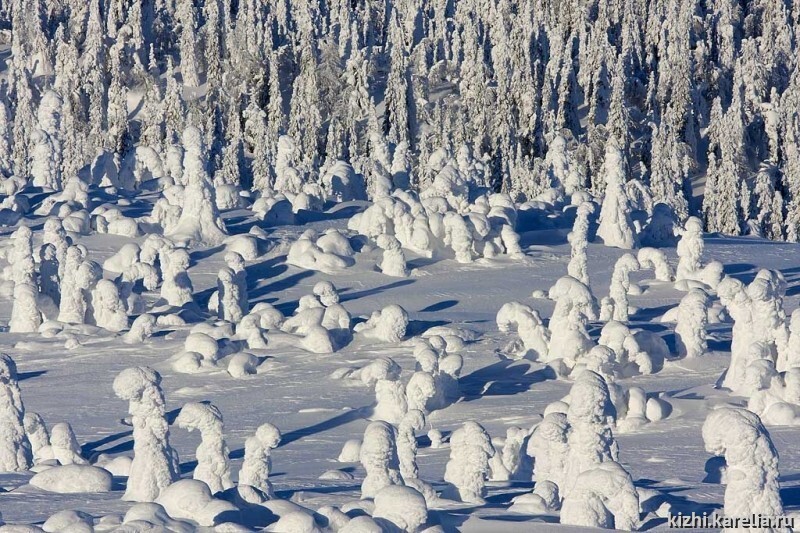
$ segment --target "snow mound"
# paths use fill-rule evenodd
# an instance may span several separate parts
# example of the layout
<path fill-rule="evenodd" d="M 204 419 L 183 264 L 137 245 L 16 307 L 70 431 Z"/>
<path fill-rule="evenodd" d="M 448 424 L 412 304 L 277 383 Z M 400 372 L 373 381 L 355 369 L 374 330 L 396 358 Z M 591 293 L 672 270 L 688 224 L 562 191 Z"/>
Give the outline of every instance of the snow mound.
<path fill-rule="evenodd" d="M 203 526 L 213 526 L 225 521 L 226 516 L 230 518 L 238 514 L 238 509 L 231 503 L 223 500 L 215 499 L 207 485 L 202 481 L 191 479 L 182 479 L 170 485 L 164 489 L 156 500 L 172 518 L 192 520 Z"/>
<path fill-rule="evenodd" d="M 112 491 L 112 474 L 104 469 L 87 465 L 69 464 L 71 465 L 56 466 L 38 473 L 29 481 L 31 485 L 46 491 L 65 494 L 72 493 L 102 493 Z"/>

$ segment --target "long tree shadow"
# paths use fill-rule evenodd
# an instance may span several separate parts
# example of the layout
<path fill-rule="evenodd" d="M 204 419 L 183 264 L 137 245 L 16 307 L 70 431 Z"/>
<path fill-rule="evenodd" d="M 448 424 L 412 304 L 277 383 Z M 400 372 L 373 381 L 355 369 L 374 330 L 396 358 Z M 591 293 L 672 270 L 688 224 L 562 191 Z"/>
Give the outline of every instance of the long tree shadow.
<path fill-rule="evenodd" d="M 366 418 L 372 411 L 372 406 L 365 406 L 363 407 L 351 409 L 332 418 L 307 427 L 294 430 L 283 434 L 280 443 L 281 447 L 298 440 L 304 437 L 324 432 L 349 423 L 355 421 Z M 230 459 L 238 459 L 244 457 L 244 448 L 240 448 L 230 452 Z"/>
<path fill-rule="evenodd" d="M 132 438 L 133 430 L 128 430 L 110 435 L 97 440 L 85 443 L 81 447 L 81 454 L 85 457 L 89 457 L 93 452 L 111 454 L 126 452 L 133 450 L 134 443 Z M 172 425 L 177 417 L 181 408 L 176 408 L 164 414 L 168 424 Z M 101 450 L 97 448 L 122 439 L 128 439 L 109 448 Z"/>
<path fill-rule="evenodd" d="M 17 374 L 17 381 L 22 381 L 38 377 L 47 373 L 47 370 L 41 370 L 37 371 L 23 372 Z"/>
<path fill-rule="evenodd" d="M 415 282 L 413 279 L 402 279 L 385 285 L 343 295 L 340 299 L 343 302 L 349 301 L 374 295 L 392 289 L 406 286 Z"/>
<path fill-rule="evenodd" d="M 484 396 L 506 396 L 513 395 L 527 391 L 535 384 L 550 379 L 555 379 L 555 374 L 551 368 L 545 367 L 529 372 L 531 367 L 530 363 L 522 361 L 502 360 L 477 370 L 459 379 L 462 401 L 470 401 L 478 399 Z"/>

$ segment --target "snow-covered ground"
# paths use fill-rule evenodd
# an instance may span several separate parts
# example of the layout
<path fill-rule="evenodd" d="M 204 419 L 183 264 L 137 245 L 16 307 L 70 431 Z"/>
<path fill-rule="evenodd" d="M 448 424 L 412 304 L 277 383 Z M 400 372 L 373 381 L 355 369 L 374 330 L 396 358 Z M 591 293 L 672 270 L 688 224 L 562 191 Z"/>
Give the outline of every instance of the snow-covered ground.
<path fill-rule="evenodd" d="M 74 431 L 83 457 L 132 455 L 133 443 L 126 402 L 116 397 L 112 385 L 118 372 L 133 366 L 149 366 L 161 373 L 168 421 L 173 422 L 186 402 L 212 402 L 222 414 L 234 481 L 242 463 L 244 442 L 266 421 L 281 429 L 280 447 L 272 451 L 271 481 L 276 496 L 312 509 L 359 500 L 364 471 L 360 464 L 336 462 L 346 440 L 361 439 L 375 404 L 374 393 L 358 379 L 337 379 L 343 368 L 359 368 L 381 356 L 389 356 L 404 368 L 400 380 L 407 381 L 414 371 L 413 349 L 408 341 L 385 343 L 356 334 L 354 340 L 333 354 L 315 354 L 284 343 L 270 342 L 265 349 L 247 350 L 263 360 L 257 374 L 235 379 L 220 364 L 218 369 L 196 374 L 176 373 L 170 359 L 183 350 L 189 327 L 158 327 L 156 334 L 142 343 L 125 344 L 122 337 L 90 326 L 74 329 L 77 345 L 67 350 L 63 333 L 52 337 L 4 332 L 0 336 L 1 348 L 16 360 L 25 409 L 39 413 L 49 426 L 67 421 Z M 508 427 L 531 428 L 540 421 L 546 406 L 568 394 L 573 381 L 556 378 L 545 364 L 508 358 L 506 348 L 515 334 L 499 332 L 494 317 L 503 304 L 517 300 L 550 317 L 554 302 L 531 296 L 534 291 L 546 291 L 565 273 L 570 254 L 565 228 L 539 231 L 518 227 L 525 256 L 516 260 L 505 256 L 464 265 L 446 257 L 433 260 L 406 253 L 410 278 L 391 278 L 376 270 L 382 251 L 361 238 L 350 239 L 358 250 L 354 265 L 333 276 L 285 264 L 290 243 L 306 229 L 346 228 L 347 218 L 358 205 L 340 205 L 303 225 L 271 227 L 267 241 L 271 251 L 246 264 L 250 305 L 268 301 L 288 317 L 319 280 L 331 281 L 340 292 L 340 302 L 353 317 L 366 316 L 390 304 L 399 304 L 409 313 L 408 339 L 438 325 L 451 325 L 477 332 L 477 339 L 464 345 L 459 398 L 452 406 L 431 413 L 418 439 L 419 477 L 441 490 L 449 448 L 432 449 L 425 433 L 434 427 L 447 436 L 468 420 L 479 422 L 493 438 L 504 437 Z M 706 461 L 712 456 L 705 451 L 701 429 L 710 408 L 721 404 L 746 405 L 746 400 L 714 386 L 729 363 L 731 323 L 709 324 L 708 354 L 696 359 L 670 361 L 656 374 L 620 379 L 618 384 L 642 387 L 649 396 L 660 396 L 673 406 L 668 418 L 616 436 L 620 463 L 630 472 L 641 497 L 653 511 L 666 501 L 674 512 L 711 511 L 722 506 L 724 485 L 704 482 Z M 33 473 L 0 474 L 0 512 L 7 523 L 40 523 L 59 510 L 76 509 L 94 516 L 123 515 L 132 504 L 122 500 L 125 478 L 115 477 L 112 491 L 95 494 L 53 494 L 27 485 Z M 509 512 L 511 498 L 531 491 L 532 481 L 488 482 L 485 506 L 443 500 L 429 512 L 446 530 L 481 531 L 551 531 L 558 516 Z M 798 288 L 797 246 L 747 237 L 706 237 L 706 258 L 723 261 L 726 274 L 749 283 L 760 268 L 780 269 L 787 281 L 786 314 L 796 307 Z M 633 273 L 644 293 L 629 298 L 636 310 L 628 326 L 657 333 L 673 346 L 673 325 L 657 320 L 685 295 L 667 283 L 652 281 L 652 270 Z M 768 429 L 780 457 L 781 491 L 785 512 L 795 511 L 800 504 L 800 453 L 795 445 L 798 429 L 772 426 Z M 192 248 L 190 273 L 196 301 L 204 305 L 216 287 L 216 274 L 224 263 L 225 247 Z M 606 295 L 614 263 L 625 251 L 590 243 L 587 251 L 593 293 L 599 298 Z M 181 476 L 191 478 L 199 436 L 172 424 L 169 439 L 179 454 Z M 100 264 L 130 239 L 115 236 L 93 235 L 77 239 Z M 255 223 L 244 210 L 225 213 L 228 228 L 243 233 Z M 645 529 L 665 527 L 666 517 L 648 513 L 641 527 Z M 335 469 L 344 472 L 335 479 L 319 479 L 324 472 Z M 10 317 L 11 302 L 7 295 L 2 309 L 4 321 Z M 664 249 L 672 263 L 676 263 L 675 248 Z M 589 329 L 595 339 L 602 324 L 592 324 Z"/>

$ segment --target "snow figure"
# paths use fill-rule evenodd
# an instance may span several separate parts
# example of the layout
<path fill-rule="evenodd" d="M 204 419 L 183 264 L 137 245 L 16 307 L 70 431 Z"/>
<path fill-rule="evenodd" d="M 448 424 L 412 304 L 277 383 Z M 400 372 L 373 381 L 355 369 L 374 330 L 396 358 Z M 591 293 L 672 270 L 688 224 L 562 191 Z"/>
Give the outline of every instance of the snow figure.
<path fill-rule="evenodd" d="M 416 462 L 417 447 L 416 432 L 421 431 L 425 425 L 425 415 L 419 410 L 414 409 L 408 411 L 400 422 L 397 431 L 397 451 L 398 455 L 400 472 L 404 480 L 407 481 L 418 477 L 418 468 Z"/>
<path fill-rule="evenodd" d="M 451 484 L 457 490 L 457 495 L 452 493 L 448 496 L 453 500 L 456 496 L 463 502 L 481 505 L 485 503 L 483 497 L 486 478 L 489 472 L 489 461 L 495 452 L 488 434 L 480 424 L 469 420 L 451 434 L 450 440 L 451 450 L 445 473 L 444 480 Z"/>
<path fill-rule="evenodd" d="M 224 267 L 219 271 L 217 284 L 218 290 L 218 318 L 235 323 L 240 321 L 247 311 L 242 305 L 242 294 L 241 278 L 237 276 L 230 267 Z"/>
<path fill-rule="evenodd" d="M 675 215 L 672 209 L 669 205 L 662 203 L 656 203 L 653 207 L 652 213 L 647 223 L 644 227 L 640 235 L 640 241 L 642 245 L 650 247 L 675 247 L 677 241 L 675 232 L 677 223 Z"/>
<path fill-rule="evenodd" d="M 552 412 L 545 415 L 544 419 L 536 426 L 528 441 L 526 452 L 528 456 L 534 458 L 534 479 L 537 485 L 542 482 L 549 481 L 555 484 L 560 488 L 564 486 L 564 479 L 566 468 L 566 463 L 569 447 L 567 442 L 569 427 L 565 413 Z"/>
<path fill-rule="evenodd" d="M 218 244 L 223 241 L 227 234 L 226 229 L 217 209 L 214 189 L 206 169 L 207 162 L 202 133 L 195 126 L 189 126 L 184 130 L 183 137 L 184 154 L 183 167 L 183 179 L 186 184 L 183 194 L 183 204 L 179 222 L 167 233 L 170 237 L 195 243 L 202 243 L 211 245 Z"/>
<path fill-rule="evenodd" d="M 163 393 L 160 386 L 161 378 L 159 373 L 148 367 L 133 367 L 123 370 L 115 379 L 113 385 L 114 392 L 121 399 L 129 401 L 129 412 L 132 417 L 134 448 L 134 456 L 126 489 L 123 499 L 129 501 L 154 501 L 162 490 L 179 478 L 177 466 L 177 455 L 169 443 L 169 428 L 165 415 L 165 405 Z"/>
<path fill-rule="evenodd" d="M 637 258 L 642 269 L 653 269 L 655 274 L 655 279 L 659 281 L 669 282 L 673 281 L 674 275 L 672 268 L 669 264 L 665 253 L 661 250 L 655 248 L 645 247 L 638 250 Z"/>
<path fill-rule="evenodd" d="M 400 342 L 405 336 L 409 321 L 408 315 L 403 308 L 395 304 L 391 304 L 378 311 L 374 312 L 366 322 L 359 325 L 361 327 L 355 330 L 367 338 L 374 339 L 384 342 L 393 343 Z"/>
<path fill-rule="evenodd" d="M 192 478 L 205 482 L 213 494 L 233 487 L 230 475 L 229 451 L 223 435 L 223 423 L 222 416 L 218 408 L 210 404 L 191 402 L 184 405 L 175 421 L 178 426 L 189 431 L 199 430 L 201 437 L 201 442 L 196 451 L 197 464 Z"/>
<path fill-rule="evenodd" d="M 38 292 L 37 288 L 33 283 L 25 282 L 15 283 L 13 294 L 13 304 L 9 326 L 9 331 L 13 333 L 27 333 L 36 332 L 42 323 L 42 313 L 38 306 L 37 300 Z"/>
<path fill-rule="evenodd" d="M 591 202 L 583 202 L 578 207 L 576 211 L 576 216 L 572 230 L 568 235 L 568 241 L 571 246 L 571 257 L 567 268 L 568 274 L 588 286 L 589 280 L 587 261 L 587 254 L 589 230 L 590 225 L 589 218 L 595 211 L 595 204 Z"/>
<path fill-rule="evenodd" d="M 675 231 L 680 235 L 680 239 L 677 245 L 677 253 L 679 260 L 676 272 L 676 281 L 697 279 L 699 273 L 702 269 L 702 258 L 704 250 L 703 227 L 701 220 L 696 217 L 689 217 L 686 221 L 682 230 L 679 229 Z"/>
<path fill-rule="evenodd" d="M 695 357 L 704 355 L 707 349 L 706 338 L 706 329 L 708 321 L 708 296 L 704 290 L 697 288 L 693 288 L 682 298 L 678 307 L 677 322 L 675 329 L 676 352 L 681 357 Z"/>
<path fill-rule="evenodd" d="M 410 487 L 393 485 L 384 488 L 377 493 L 374 500 L 375 508 L 372 517 L 381 526 L 379 531 L 392 531 L 413 533 L 422 530 L 427 521 L 428 513 L 426 500 L 420 492 Z M 359 529 L 358 531 L 368 531 Z"/>
<path fill-rule="evenodd" d="M 312 292 L 319 300 L 323 306 L 328 307 L 339 303 L 340 300 L 338 292 L 333 284 L 328 281 L 320 281 L 314 285 Z"/>
<path fill-rule="evenodd" d="M 378 237 L 377 242 L 378 246 L 384 250 L 382 259 L 379 268 L 386 275 L 396 277 L 408 277 L 408 272 L 406 265 L 406 261 L 399 241 L 393 236 L 385 234 Z"/>
<path fill-rule="evenodd" d="M 724 513 L 726 517 L 747 517 L 757 514 L 763 516 L 782 516 L 784 512 L 779 491 L 778 454 L 772 443 L 770 436 L 757 415 L 745 409 L 725 406 L 712 411 L 707 417 L 702 429 L 703 440 L 707 451 L 717 456 L 724 456 L 727 464 L 727 482 L 724 498 Z"/>
<path fill-rule="evenodd" d="M 128 328 L 128 317 L 126 313 L 124 304 L 120 298 L 119 291 L 116 285 L 111 280 L 99 280 L 92 292 L 92 306 L 94 313 L 95 324 L 98 326 L 113 332 L 118 332 Z"/>
<path fill-rule="evenodd" d="M 613 303 L 613 319 L 620 321 L 627 321 L 629 317 L 629 310 L 628 295 L 632 288 L 630 277 L 630 273 L 640 268 L 639 262 L 634 255 L 627 253 L 618 259 L 615 264 L 611 279 L 609 291 L 609 296 Z"/>
<path fill-rule="evenodd" d="M 30 411 L 25 413 L 23 422 L 24 426 L 24 430 L 29 440 L 33 457 L 33 462 L 37 463 L 43 460 L 42 452 L 50 446 L 50 437 L 44 421 L 39 414 Z"/>
<path fill-rule="evenodd" d="M 123 340 L 126 344 L 139 344 L 143 342 L 152 335 L 157 323 L 156 319 L 153 315 L 147 314 L 142 314 L 135 319 L 131 325 L 130 330 L 124 335 Z"/>
<path fill-rule="evenodd" d="M 0 355 L 0 472 L 15 472 L 28 470 L 31 466 L 32 454 L 31 445 L 26 433 L 24 425 L 25 412 L 17 379 L 17 372 L 16 365 L 12 358 L 1 352 Z"/>
<path fill-rule="evenodd" d="M 618 449 L 607 420 L 616 416 L 606 381 L 597 373 L 584 369 L 578 376 L 570 391 L 567 418 L 569 424 L 568 441 L 568 452 L 563 486 L 558 486 L 563 496 L 567 496 L 575 487 L 580 474 L 605 462 L 618 460 Z"/>
<path fill-rule="evenodd" d="M 532 466 L 529 461 L 525 451 L 528 440 L 528 431 L 512 425 L 512 427 L 507 428 L 505 441 L 502 449 L 501 458 L 502 463 L 510 479 L 530 480 Z"/>
<path fill-rule="evenodd" d="M 573 488 L 564 499 L 560 516 L 560 524 L 628 531 L 636 530 L 639 523 L 639 496 L 629 473 L 616 461 L 607 461 L 580 474 Z"/>
<path fill-rule="evenodd" d="M 239 485 L 247 485 L 258 489 L 268 496 L 272 496 L 272 487 L 269 478 L 272 466 L 271 459 L 271 450 L 277 447 L 281 439 L 281 434 L 276 426 L 266 423 L 258 427 L 254 436 L 248 437 L 245 442 L 245 455 L 238 481 Z"/>
<path fill-rule="evenodd" d="M 597 343 L 613 351 L 612 361 L 615 374 L 628 377 L 638 373 L 645 374 L 651 374 L 654 369 L 654 360 L 660 355 L 648 345 L 646 349 L 640 345 L 638 337 L 625 324 L 611 319 L 602 329 Z"/>
<path fill-rule="evenodd" d="M 89 463 L 81 455 L 80 448 L 72 428 L 69 423 L 57 423 L 51 427 L 49 440 L 50 452 L 53 459 L 57 460 L 59 464 L 63 465 L 76 464 L 84 465 Z"/>
<path fill-rule="evenodd" d="M 366 476 L 361 484 L 361 499 L 374 498 L 382 488 L 392 485 L 401 485 L 402 481 L 399 472 L 399 463 L 396 450 L 394 430 L 391 425 L 381 421 L 374 421 L 368 425 L 365 431 L 360 452 L 360 461 L 366 472 Z"/>
<path fill-rule="evenodd" d="M 605 245 L 625 249 L 633 249 L 639 244 L 630 215 L 631 211 L 630 204 L 624 186 L 626 179 L 626 164 L 622 150 L 611 141 L 606 148 L 603 174 L 606 182 L 605 195 L 600 214 L 597 235 L 602 238 Z"/>
<path fill-rule="evenodd" d="M 190 257 L 188 251 L 182 248 L 175 248 L 167 251 L 163 254 L 164 261 L 162 263 L 162 274 L 163 282 L 161 288 L 161 297 L 165 299 L 169 305 L 179 307 L 193 301 L 192 295 L 193 291 L 192 282 L 188 275 L 187 271 L 190 265 Z"/>
<path fill-rule="evenodd" d="M 395 425 L 399 424 L 407 412 L 407 402 L 403 383 L 399 381 L 401 369 L 393 360 L 387 357 L 380 357 L 360 370 L 360 378 L 365 385 L 375 387 L 376 405 L 373 411 L 373 419 L 382 420 Z"/>
<path fill-rule="evenodd" d="M 471 232 L 463 217 L 459 214 L 455 212 L 449 211 L 444 216 L 444 223 L 445 233 L 444 240 L 445 244 L 451 247 L 455 254 L 455 259 L 460 263 L 469 263 L 473 262 L 472 250 L 473 248 L 473 237 Z"/>
<path fill-rule="evenodd" d="M 414 373 L 406 386 L 406 390 L 407 406 L 409 410 L 418 410 L 427 415 L 433 409 L 432 400 L 437 394 L 435 379 L 430 373 L 422 371 Z"/>
<path fill-rule="evenodd" d="M 522 343 L 522 350 L 518 350 L 518 357 L 522 358 L 531 353 L 531 359 L 544 361 L 548 360 L 550 333 L 544 325 L 537 311 L 532 309 L 528 306 L 517 302 L 510 302 L 503 305 L 496 315 L 496 321 L 498 328 L 501 332 L 508 332 L 515 329 Z"/>
<path fill-rule="evenodd" d="M 238 288 L 239 299 L 239 303 L 245 315 L 249 310 L 249 298 L 247 286 L 247 275 L 245 261 L 244 257 L 237 252 L 233 251 L 226 253 L 224 258 L 227 266 L 235 273 L 235 282 Z"/>
<path fill-rule="evenodd" d="M 589 287 L 579 280 L 571 276 L 563 276 L 549 289 L 548 298 L 556 302 L 551 321 L 566 319 L 574 314 L 586 320 L 591 321 L 597 320 L 598 316 L 598 309 L 597 302 L 592 293 Z"/>
<path fill-rule="evenodd" d="M 500 234 L 506 253 L 514 259 L 520 259 L 524 257 L 524 253 L 519 243 L 520 237 L 518 233 L 514 230 L 512 226 L 508 224 L 504 224 L 501 229 Z"/>

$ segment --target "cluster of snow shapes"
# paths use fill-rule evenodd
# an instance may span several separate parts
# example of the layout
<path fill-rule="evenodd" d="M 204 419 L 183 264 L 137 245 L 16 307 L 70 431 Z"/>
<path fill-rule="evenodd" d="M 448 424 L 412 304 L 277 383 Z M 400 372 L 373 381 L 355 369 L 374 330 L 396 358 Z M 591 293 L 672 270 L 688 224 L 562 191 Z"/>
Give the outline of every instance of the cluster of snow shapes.
<path fill-rule="evenodd" d="M 49 431 L 39 415 L 25 411 L 17 381 L 16 365 L 8 355 L 0 354 L 0 447 L 0 472 L 35 471 L 29 484 L 45 491 L 64 493 L 109 492 L 112 488 L 112 475 L 127 478 L 124 499 L 135 503 L 124 516 L 105 515 L 97 526 L 160 527 L 176 531 L 191 531 L 194 523 L 201 526 L 264 526 L 272 522 L 269 530 L 295 533 L 318 532 L 324 527 L 354 533 L 374 524 L 376 530 L 441 532 L 438 526 L 424 527 L 428 520 L 427 506 L 423 491 L 434 494 L 425 482 L 414 483 L 416 443 L 415 433 L 424 426 L 424 414 L 411 410 L 399 426 L 400 441 L 405 445 L 401 454 L 402 474 L 410 481 L 401 486 L 379 480 L 384 431 L 395 444 L 391 426 L 378 421 L 368 427 L 361 457 L 367 470 L 362 497 L 372 499 L 371 516 L 352 517 L 345 514 L 346 509 L 322 508 L 315 512 L 293 503 L 276 499 L 269 478 L 272 468 L 271 451 L 280 445 L 281 433 L 273 424 L 264 423 L 245 441 L 243 462 L 236 484 L 232 479 L 228 447 L 225 441 L 222 414 L 213 404 L 192 402 L 185 404 L 174 421 L 176 427 L 201 433 L 196 455 L 197 463 L 191 479 L 180 479 L 178 456 L 170 444 L 170 428 L 166 418 L 165 402 L 159 373 L 148 367 L 132 367 L 122 371 L 113 382 L 115 395 L 129 403 L 129 422 L 133 429 L 133 457 L 97 455 L 91 462 L 85 459 L 69 424 L 54 424 Z M 93 517 L 83 512 L 63 511 L 52 516 L 45 524 L 44 531 L 55 531 L 72 524 L 93 525 Z"/>

